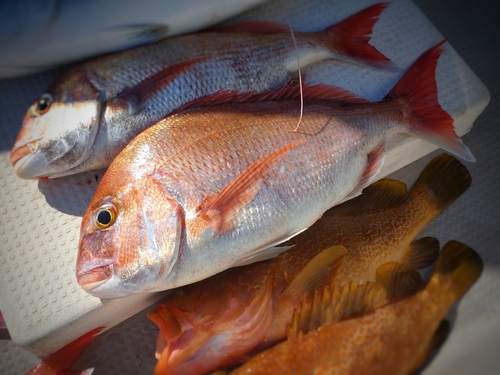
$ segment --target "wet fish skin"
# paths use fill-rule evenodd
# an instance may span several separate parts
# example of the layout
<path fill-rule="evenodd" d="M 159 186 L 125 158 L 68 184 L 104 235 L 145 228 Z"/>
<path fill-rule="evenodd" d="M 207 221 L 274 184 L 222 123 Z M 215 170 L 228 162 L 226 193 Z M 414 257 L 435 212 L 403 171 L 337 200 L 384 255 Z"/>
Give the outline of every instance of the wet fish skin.
<path fill-rule="evenodd" d="M 188 105 L 210 104 L 215 102 L 248 99 L 245 94 L 265 93 L 285 85 L 297 76 L 297 57 L 302 68 L 324 59 L 337 59 L 377 65 L 389 64 L 389 60 L 367 42 L 374 23 L 387 4 L 374 5 L 323 31 L 310 33 L 296 33 L 297 51 L 295 51 L 288 27 L 260 23 L 241 26 L 234 32 L 234 28 L 224 31 L 214 31 L 169 38 L 157 43 L 94 59 L 79 65 L 68 71 L 43 94 L 26 113 L 21 130 L 12 151 L 11 163 L 20 178 L 53 178 L 106 167 L 133 137 L 169 114 Z M 344 99 L 350 95 L 341 95 Z"/>
<path fill-rule="evenodd" d="M 465 245 L 455 241 L 449 241 L 443 248 L 430 281 L 424 289 L 412 296 L 376 309 L 364 315 L 339 322 L 326 323 L 304 335 L 298 330 L 293 331 L 287 340 L 253 358 L 230 374 L 262 374 L 271 372 L 275 374 L 314 374 L 319 371 L 330 374 L 407 374 L 416 371 L 428 355 L 434 334 L 451 306 L 468 290 L 479 277 L 483 268 L 482 261 L 477 253 Z M 329 305 L 334 306 L 338 299 L 333 298 Z M 324 308 L 324 302 L 320 302 L 320 308 Z"/>
<path fill-rule="evenodd" d="M 342 200 L 359 194 L 378 172 L 383 162 L 385 143 L 394 134 L 404 132 L 420 136 L 469 160 L 475 159 L 454 131 L 452 118 L 438 106 L 434 72 L 440 52 L 441 43 L 422 54 L 383 102 L 340 107 L 325 101 L 312 101 L 305 104 L 300 131 L 293 132 L 300 109 L 295 101 L 238 104 L 196 109 L 167 118 L 138 136 L 114 161 L 102 179 L 82 221 L 77 270 L 77 281 L 90 293 L 102 298 L 114 298 L 140 292 L 169 289 L 198 281 L 231 267 L 274 257 L 282 250 L 274 247 L 311 226 L 326 210 Z M 424 73 L 426 79 L 414 80 Z M 98 220 L 103 213 L 104 224 Z M 392 97 L 396 91 L 402 97 Z M 411 94 L 415 87 L 421 91 Z"/>
<path fill-rule="evenodd" d="M 369 281 L 375 282 L 376 269 L 387 262 L 393 261 L 417 268 L 427 267 L 436 259 L 439 246 L 437 241 L 425 238 L 412 242 L 420 230 L 470 186 L 470 176 L 465 167 L 456 159 L 447 155 L 441 155 L 433 160 L 424 170 L 407 197 L 405 185 L 392 180 L 381 180 L 367 188 L 359 198 L 336 207 L 326 216 L 317 221 L 312 227 L 283 244 L 292 248 L 272 259 L 243 267 L 233 268 L 207 279 L 175 291 L 160 307 L 148 315 L 160 328 L 157 344 L 157 356 L 162 357 L 157 366 L 157 373 L 170 373 L 189 374 L 203 373 L 237 363 L 250 353 L 262 350 L 286 338 L 286 328 L 292 320 L 293 312 L 301 307 L 302 298 L 310 298 L 315 290 L 310 290 L 299 298 L 287 296 L 286 289 L 311 259 L 325 249 L 335 245 L 345 246 L 348 250 L 341 268 L 337 271 L 334 283 L 339 287 L 348 281 L 355 285 Z M 170 349 L 163 351 L 168 344 Z"/>

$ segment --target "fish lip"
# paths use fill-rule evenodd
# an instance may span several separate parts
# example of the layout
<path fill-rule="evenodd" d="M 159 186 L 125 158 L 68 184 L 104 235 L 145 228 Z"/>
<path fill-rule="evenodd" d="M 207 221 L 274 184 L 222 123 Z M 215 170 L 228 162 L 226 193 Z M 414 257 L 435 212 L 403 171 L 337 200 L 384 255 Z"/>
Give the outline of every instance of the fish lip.
<path fill-rule="evenodd" d="M 87 291 L 92 290 L 103 284 L 112 278 L 112 274 L 111 265 L 103 265 L 105 266 L 96 267 L 90 270 L 86 271 L 78 272 L 76 276 L 78 284 Z"/>
<path fill-rule="evenodd" d="M 39 139 L 32 141 L 23 145 L 16 147 L 16 144 L 14 147 L 11 153 L 10 158 L 10 165 L 14 167 L 18 162 L 37 151 L 38 147 L 38 143 Z"/>

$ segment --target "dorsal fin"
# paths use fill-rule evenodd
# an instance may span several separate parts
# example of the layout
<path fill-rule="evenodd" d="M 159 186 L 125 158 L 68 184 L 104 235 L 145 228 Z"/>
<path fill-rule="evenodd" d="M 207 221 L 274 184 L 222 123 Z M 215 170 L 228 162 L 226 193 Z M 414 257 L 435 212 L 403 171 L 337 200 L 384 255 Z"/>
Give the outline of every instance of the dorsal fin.
<path fill-rule="evenodd" d="M 365 303 L 368 299 L 371 302 L 376 299 L 375 295 L 383 296 L 383 288 L 371 282 L 357 285 L 350 282 L 338 287 L 327 286 L 321 291 L 316 291 L 312 303 L 304 299 L 300 311 L 295 310 L 293 318 L 288 331 L 288 337 L 300 337 L 308 332 L 318 329 L 322 325 L 329 324 L 356 315 L 361 315 L 373 309 Z M 377 297 L 377 301 L 384 299 Z"/>
<path fill-rule="evenodd" d="M 411 270 L 407 266 L 392 262 L 379 267 L 375 283 L 369 282 L 357 285 L 349 282 L 341 286 L 328 286 L 322 290 L 316 292 L 311 303 L 304 299 L 300 312 L 295 311 L 288 333 L 290 338 L 299 337 L 323 325 L 366 314 L 387 304 L 413 294 L 423 287 L 423 283 L 418 272 Z"/>
<path fill-rule="evenodd" d="M 324 214 L 328 216 L 354 214 L 373 210 L 390 208 L 399 205 L 406 199 L 407 191 L 406 185 L 402 182 L 390 179 L 382 179 L 371 184 L 371 185 L 364 189 L 361 195 L 329 210 Z"/>

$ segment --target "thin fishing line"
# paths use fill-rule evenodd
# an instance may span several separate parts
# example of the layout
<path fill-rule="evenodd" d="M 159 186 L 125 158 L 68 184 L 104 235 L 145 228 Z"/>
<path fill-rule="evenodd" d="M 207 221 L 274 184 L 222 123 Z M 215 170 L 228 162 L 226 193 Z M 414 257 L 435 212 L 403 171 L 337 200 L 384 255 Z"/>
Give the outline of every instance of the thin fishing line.
<path fill-rule="evenodd" d="M 295 50 L 298 66 L 299 85 L 300 95 L 300 114 L 298 122 L 296 126 L 293 131 L 297 132 L 302 120 L 303 116 L 304 103 L 303 98 L 303 90 L 301 73 L 300 62 L 296 41 L 291 23 L 287 12 L 281 0 L 278 0 L 287 21 L 288 26 L 289 26 Z"/>

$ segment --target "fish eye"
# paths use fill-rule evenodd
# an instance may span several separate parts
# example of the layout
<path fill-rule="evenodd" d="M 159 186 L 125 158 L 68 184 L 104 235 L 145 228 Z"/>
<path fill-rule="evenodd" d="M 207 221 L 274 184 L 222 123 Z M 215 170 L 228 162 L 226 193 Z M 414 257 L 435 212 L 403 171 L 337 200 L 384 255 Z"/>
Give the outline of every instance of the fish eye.
<path fill-rule="evenodd" d="M 107 206 L 99 209 L 95 215 L 95 220 L 94 220 L 97 227 L 101 229 L 105 229 L 113 225 L 116 219 L 116 213 L 114 208 L 109 206 Z"/>
<path fill-rule="evenodd" d="M 53 101 L 52 95 L 45 93 L 40 98 L 37 103 L 35 108 L 35 112 L 39 115 L 41 115 L 47 112 L 51 105 Z"/>

